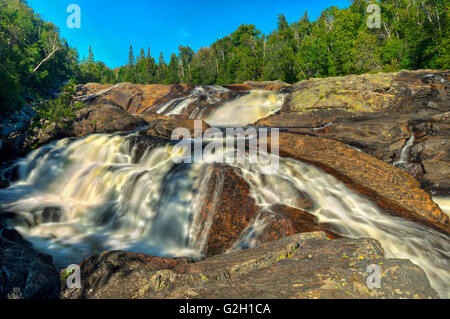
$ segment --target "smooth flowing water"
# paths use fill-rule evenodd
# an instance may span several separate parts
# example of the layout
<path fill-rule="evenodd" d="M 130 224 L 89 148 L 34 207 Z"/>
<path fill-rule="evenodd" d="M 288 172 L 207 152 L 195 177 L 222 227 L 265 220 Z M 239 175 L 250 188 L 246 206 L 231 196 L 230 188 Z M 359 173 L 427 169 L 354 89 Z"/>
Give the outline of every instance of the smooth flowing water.
<path fill-rule="evenodd" d="M 213 126 L 245 126 L 249 124 L 252 124 L 259 120 L 277 112 L 282 108 L 285 95 L 268 91 L 255 91 L 250 92 L 249 94 L 228 102 L 212 113 L 203 120 Z"/>
<path fill-rule="evenodd" d="M 221 102 L 220 95 L 231 91 L 229 89 L 219 86 L 209 86 L 205 87 L 199 86 L 192 91 L 188 96 L 171 100 L 158 106 L 156 112 L 159 114 L 168 116 L 173 115 L 188 114 L 190 119 L 201 119 L 213 126 L 246 126 L 277 112 L 281 109 L 285 98 L 285 94 L 270 91 L 258 90 L 252 90 L 246 93 L 241 96 L 227 102 Z M 209 106 L 221 105 L 210 113 L 209 107 L 202 107 L 198 106 L 200 101 L 205 101 Z"/>

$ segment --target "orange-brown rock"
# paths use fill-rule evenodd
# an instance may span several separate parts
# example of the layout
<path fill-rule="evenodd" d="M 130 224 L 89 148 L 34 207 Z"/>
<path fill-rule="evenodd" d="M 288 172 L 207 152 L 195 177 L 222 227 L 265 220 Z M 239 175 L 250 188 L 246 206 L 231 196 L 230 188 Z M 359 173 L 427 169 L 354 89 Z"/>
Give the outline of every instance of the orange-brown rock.
<path fill-rule="evenodd" d="M 201 216 L 199 224 L 206 226 L 208 218 L 211 224 L 206 245 L 206 252 L 207 256 L 219 254 L 228 250 L 242 237 L 258 217 L 266 220 L 266 226 L 260 235 L 255 239 L 257 244 L 279 239 L 303 232 L 318 231 L 324 231 L 332 238 L 336 237 L 329 225 L 319 224 L 314 216 L 304 211 L 283 205 L 273 205 L 270 210 L 265 210 L 257 206 L 250 194 L 250 188 L 248 184 L 240 175 L 239 169 L 224 165 L 216 165 L 211 167 L 212 177 L 209 181 L 206 192 L 211 195 L 206 197 L 200 212 Z M 299 199 L 307 206 L 307 199 Z"/>
<path fill-rule="evenodd" d="M 420 183 L 407 173 L 369 155 L 358 151 L 337 141 L 317 137 L 281 132 L 280 137 L 280 155 L 310 163 L 333 175 L 360 193 L 370 198 L 383 208 L 388 211 L 433 227 L 449 235 L 450 229 L 449 219 L 431 199 L 430 195 L 420 188 Z"/>
<path fill-rule="evenodd" d="M 436 194 L 445 196 L 449 194 L 450 188 L 450 112 L 442 113 L 430 110 L 425 110 L 413 113 L 383 112 L 363 113 L 338 110 L 320 110 L 301 113 L 282 113 L 271 116 L 257 122 L 256 125 L 267 127 L 278 127 L 283 128 L 292 133 L 322 137 L 339 141 L 356 148 L 388 163 L 393 164 L 400 160 L 401 154 L 411 136 L 415 135 L 415 140 L 407 151 L 405 161 L 407 162 L 396 166 L 408 172 L 420 182 L 425 190 L 431 194 Z"/>
<path fill-rule="evenodd" d="M 211 196 L 206 197 L 200 212 L 203 220 L 211 219 L 211 225 L 208 235 L 206 251 L 207 256 L 219 254 L 227 251 L 250 223 L 253 220 L 257 217 L 259 210 L 250 194 L 250 188 L 246 181 L 231 167 L 223 165 L 215 165 L 210 169 L 213 169 L 211 178 L 207 187 L 207 194 L 211 194 Z"/>
<path fill-rule="evenodd" d="M 323 223 L 319 224 L 316 217 L 304 211 L 281 204 L 275 204 L 270 207 L 271 214 L 264 216 L 268 219 L 268 223 L 261 234 L 258 237 L 257 241 L 260 243 L 268 242 L 291 236 L 300 233 L 305 233 L 317 231 L 322 231 L 326 233 L 329 238 L 339 238 L 340 236 L 333 232 L 331 225 Z"/>
<path fill-rule="evenodd" d="M 322 126 L 326 124 L 334 121 L 339 118 L 351 116 L 353 113 L 348 111 L 340 110 L 320 110 L 313 112 L 311 111 L 302 113 L 294 112 L 289 112 L 277 113 L 275 114 L 260 120 L 255 123 L 255 126 L 271 127 L 286 128 L 299 128 L 303 127 L 308 128 L 316 128 Z"/>

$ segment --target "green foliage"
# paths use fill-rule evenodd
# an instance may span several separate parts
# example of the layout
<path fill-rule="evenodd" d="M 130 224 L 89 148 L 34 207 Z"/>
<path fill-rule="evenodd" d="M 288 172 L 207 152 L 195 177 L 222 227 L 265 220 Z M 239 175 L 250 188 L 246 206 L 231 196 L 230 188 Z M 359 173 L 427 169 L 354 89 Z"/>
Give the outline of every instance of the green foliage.
<path fill-rule="evenodd" d="M 24 98 L 33 97 L 45 97 L 50 95 L 65 81 L 77 73 L 78 65 L 78 55 L 75 49 L 70 48 L 65 40 L 60 38 L 58 30 L 56 26 L 39 18 L 25 2 L 20 0 L 2 0 L 0 4 L 0 113 L 10 112 L 20 108 L 24 102 Z"/>
<path fill-rule="evenodd" d="M 76 85 L 74 81 L 69 81 L 63 88 L 59 95 L 54 99 L 43 101 L 36 106 L 35 109 L 41 119 L 41 123 L 43 123 L 44 129 L 53 124 L 57 126 L 62 126 L 64 121 L 62 120 L 70 119 L 74 119 L 74 112 L 86 106 L 79 102 L 74 102 L 73 98 L 75 94 L 76 90 Z"/>
<path fill-rule="evenodd" d="M 76 49 L 70 48 L 65 40 L 60 38 L 58 30 L 53 24 L 44 21 L 30 9 L 24 0 L 2 0 L 0 4 L 0 114 L 16 110 L 30 97 L 45 99 L 53 95 L 68 79 L 73 79 L 78 83 L 96 82 L 106 84 L 125 82 L 148 84 L 152 83 L 226 84 L 241 83 L 248 80 L 280 80 L 291 83 L 311 78 L 405 69 L 450 69 L 449 5 L 447 0 L 367 0 L 353 1 L 349 8 L 341 9 L 334 7 L 327 8 L 316 21 L 310 21 L 307 12 L 297 22 L 289 23 L 283 14 L 278 15 L 277 30 L 265 36 L 253 25 L 242 25 L 233 33 L 196 52 L 187 46 L 180 46 L 178 54 L 172 53 L 168 66 L 161 52 L 158 62 L 142 49 L 136 57 L 131 46 L 127 64 L 113 71 L 100 61 L 95 61 L 93 49 L 89 48 L 89 56 L 80 61 Z M 381 29 L 369 29 L 366 24 L 368 18 L 367 5 L 377 3 L 381 9 Z M 67 104 L 60 100 L 54 103 Z M 56 113 L 65 111 L 64 107 Z M 55 108 L 47 104 L 48 109 Z M 48 116 L 55 114 L 49 111 Z"/>

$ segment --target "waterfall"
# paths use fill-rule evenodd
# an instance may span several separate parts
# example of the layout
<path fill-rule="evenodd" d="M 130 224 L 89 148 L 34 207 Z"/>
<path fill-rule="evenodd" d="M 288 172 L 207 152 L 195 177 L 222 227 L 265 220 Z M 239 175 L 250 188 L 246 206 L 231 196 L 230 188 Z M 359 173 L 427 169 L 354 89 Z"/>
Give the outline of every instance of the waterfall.
<path fill-rule="evenodd" d="M 410 148 L 412 147 L 415 141 L 415 135 L 413 134 L 412 133 L 410 137 L 407 141 L 401 150 L 400 156 L 399 160 L 394 162 L 393 164 L 394 166 L 398 166 L 402 164 L 408 164 L 408 160 Z"/>
<path fill-rule="evenodd" d="M 211 174 L 211 164 L 202 163 L 188 164 L 174 164 L 170 158 L 171 145 L 151 145 L 142 154 L 138 154 L 138 133 L 123 135 L 92 135 L 79 140 L 64 139 L 36 150 L 17 163 L 20 179 L 6 190 L 0 190 L 0 208 L 18 215 L 11 223 L 39 249 L 53 255 L 56 265 L 61 268 L 102 250 L 117 249 L 171 257 L 182 256 L 201 257 L 205 247 L 212 216 L 203 220 L 199 214 L 205 196 L 219 197 L 221 192 L 220 182 L 213 194 L 207 193 L 207 187 Z M 388 257 L 409 259 L 424 269 L 433 287 L 444 297 L 449 297 L 449 237 L 429 227 L 383 213 L 371 202 L 347 187 L 332 176 L 311 165 L 290 159 L 279 158 L 280 164 L 278 174 L 262 174 L 260 164 L 233 164 L 250 186 L 251 193 L 257 205 L 268 212 L 273 204 L 280 203 L 297 208 L 296 200 L 300 192 L 308 194 L 315 206 L 309 212 L 317 217 L 319 222 L 325 222 L 334 226 L 341 235 L 352 238 L 369 237 L 380 241 Z M 254 246 L 257 235 L 266 227 L 264 219 L 256 218 L 253 225 L 244 231 L 231 249 Z"/>
<path fill-rule="evenodd" d="M 212 126 L 243 126 L 255 123 L 257 121 L 279 111 L 283 105 L 285 94 L 270 91 L 258 90 L 252 90 L 248 93 L 227 102 L 223 102 L 219 96 L 230 91 L 229 89 L 219 86 L 197 86 L 188 97 L 176 98 L 157 106 L 156 111 L 159 114 L 168 116 L 185 114 L 189 115 L 189 119 L 202 119 Z M 201 100 L 205 100 L 210 107 L 198 105 Z M 209 112 L 211 114 L 204 114 Z"/>
<path fill-rule="evenodd" d="M 280 167 L 277 175 L 262 175 L 257 165 L 251 164 L 241 165 L 242 175 L 251 186 L 252 195 L 258 205 L 267 209 L 275 203 L 281 203 L 299 209 L 304 209 L 296 205 L 296 200 L 302 192 L 308 194 L 315 204 L 315 208 L 307 212 L 317 217 L 319 222 L 330 224 L 340 235 L 351 238 L 374 238 L 380 242 L 387 258 L 405 258 L 420 266 L 426 273 L 432 287 L 440 293 L 441 297 L 446 298 L 450 297 L 450 253 L 450 244 L 449 237 L 429 227 L 398 217 L 389 215 L 381 211 L 370 201 L 353 191 L 334 177 L 309 164 L 290 159 L 282 158 L 280 162 Z"/>
<path fill-rule="evenodd" d="M 0 191 L 0 211 L 12 213 L 16 216 L 8 221 L 39 250 L 51 254 L 57 267 L 61 269 L 95 253 L 107 250 L 123 250 L 170 257 L 188 256 L 195 258 L 204 257 L 209 231 L 215 216 L 201 216 L 202 206 L 206 199 L 220 198 L 224 181 L 213 175 L 211 159 L 191 164 L 176 164 L 170 159 L 173 146 L 133 132 L 116 134 L 97 134 L 79 139 L 63 139 L 37 149 L 12 165 L 19 178 L 8 188 Z M 424 225 L 386 214 L 365 197 L 355 192 L 332 176 L 311 165 L 290 159 L 275 157 L 280 167 L 275 175 L 264 172 L 262 164 L 230 163 L 249 185 L 251 195 L 264 214 L 269 213 L 272 206 L 279 203 L 302 210 L 297 201 L 299 194 L 307 194 L 315 205 L 308 212 L 316 217 L 319 222 L 330 224 L 341 236 L 353 238 L 369 237 L 380 241 L 387 257 L 409 259 L 424 269 L 433 287 L 444 297 L 450 297 L 449 256 L 450 246 L 449 237 Z M 255 90 L 225 103 L 217 96 L 229 90 L 219 86 L 198 87 L 187 97 L 172 100 L 157 107 L 157 112 L 164 115 L 189 114 L 190 118 L 203 119 L 212 126 L 244 126 L 275 113 L 281 109 L 285 95 L 268 91 Z M 261 215 L 256 217 L 250 226 L 246 228 L 232 245 L 230 251 L 256 245 L 258 236 L 267 225 L 267 219 Z M 413 133 L 402 149 L 400 157 L 394 165 L 406 163 L 409 151 L 415 140 Z M 449 199 L 436 197 L 435 201 L 448 213 Z M 225 148 L 212 156 L 220 158 L 231 150 Z M 208 186 L 213 177 L 217 186 L 212 194 Z M 207 102 L 210 106 L 195 105 L 201 100 Z"/>
<path fill-rule="evenodd" d="M 279 111 L 283 104 L 285 96 L 283 94 L 266 91 L 253 90 L 249 94 L 225 103 L 219 108 L 213 112 L 204 119 L 209 125 L 216 126 L 245 126 L 254 123 L 260 119 L 264 118 Z"/>
<path fill-rule="evenodd" d="M 197 104 L 202 98 L 202 97 L 206 97 L 206 102 L 211 105 L 216 104 L 221 102 L 221 99 L 217 97 L 217 95 L 229 92 L 231 90 L 220 86 L 214 85 L 212 86 L 199 86 L 194 89 L 187 97 L 176 98 L 169 101 L 158 106 L 156 112 L 159 114 L 168 116 L 175 115 L 186 114 L 189 106 Z M 198 111 L 199 112 L 198 108 L 195 108 L 190 115 L 190 118 L 194 118 Z"/>
<path fill-rule="evenodd" d="M 165 256 L 187 256 L 198 257 L 203 248 L 197 239 L 205 236 L 189 228 L 202 196 L 206 196 L 201 186 L 206 185 L 209 176 L 205 164 L 175 165 L 170 158 L 170 146 L 149 148 L 140 158 L 136 158 L 137 145 L 132 147 L 131 138 L 138 135 L 132 134 L 127 136 L 113 135 L 92 135 L 86 138 L 74 141 L 69 139 L 62 140 L 32 152 L 28 157 L 18 163 L 20 180 L 7 189 L 0 191 L 0 208 L 15 213 L 19 216 L 12 221 L 17 230 L 23 234 L 40 249 L 53 255 L 58 266 L 63 267 L 102 250 L 119 249 Z M 57 219 L 48 221 L 48 210 L 56 211 Z"/>

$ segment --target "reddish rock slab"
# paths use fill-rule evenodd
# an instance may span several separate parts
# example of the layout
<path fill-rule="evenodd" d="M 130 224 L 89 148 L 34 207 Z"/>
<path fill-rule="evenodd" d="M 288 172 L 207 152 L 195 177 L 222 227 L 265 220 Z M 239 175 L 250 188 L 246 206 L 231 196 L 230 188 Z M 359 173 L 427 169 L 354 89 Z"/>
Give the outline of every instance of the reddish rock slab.
<path fill-rule="evenodd" d="M 333 175 L 361 194 L 365 195 L 386 210 L 406 218 L 426 224 L 446 234 L 450 234 L 450 228 L 449 219 L 431 199 L 430 195 L 420 188 L 420 183 L 407 173 L 366 153 L 360 152 L 337 141 L 316 137 L 281 132 L 280 137 L 280 156 L 289 157 L 312 164 Z"/>
<path fill-rule="evenodd" d="M 342 238 L 333 231 L 331 225 L 324 223 L 319 224 L 317 218 L 313 215 L 304 211 L 281 204 L 275 204 L 270 207 L 270 211 L 275 214 L 268 214 L 267 217 L 269 221 L 263 231 L 258 237 L 258 243 L 264 243 L 301 233 L 305 233 L 319 231 L 325 232 L 330 239 Z"/>
<path fill-rule="evenodd" d="M 207 187 L 207 194 L 212 194 L 205 199 L 200 212 L 203 221 L 200 223 L 204 225 L 206 220 L 211 220 L 206 247 L 206 255 L 209 256 L 219 254 L 227 251 L 241 234 L 259 214 L 259 210 L 250 194 L 250 188 L 247 182 L 231 167 L 223 165 L 215 165 L 212 169 L 212 176 Z"/>
<path fill-rule="evenodd" d="M 318 223 L 315 217 L 307 212 L 280 204 L 274 205 L 268 210 L 258 207 L 250 193 L 250 188 L 248 184 L 240 175 L 239 169 L 224 165 L 216 165 L 211 168 L 211 177 L 207 186 L 207 194 L 212 194 L 205 199 L 200 212 L 201 216 L 199 224 L 203 229 L 210 224 L 206 246 L 206 255 L 210 256 L 223 253 L 232 248 L 236 248 L 242 238 L 252 226 L 257 218 L 265 220 L 266 224 L 261 233 L 254 239 L 253 244 L 258 244 L 279 239 L 299 233 L 315 231 L 324 231 L 332 238 L 337 238 L 330 225 Z M 299 198 L 303 203 L 307 206 L 307 199 Z"/>

